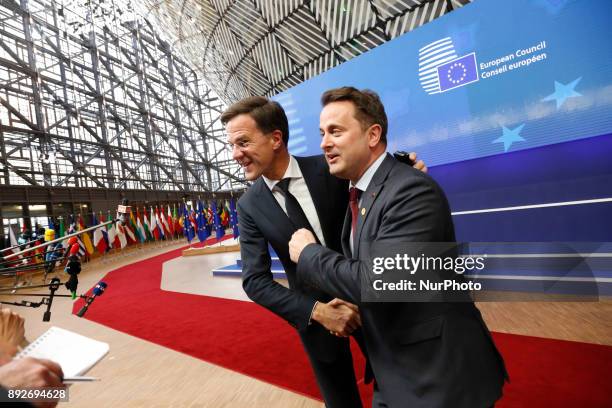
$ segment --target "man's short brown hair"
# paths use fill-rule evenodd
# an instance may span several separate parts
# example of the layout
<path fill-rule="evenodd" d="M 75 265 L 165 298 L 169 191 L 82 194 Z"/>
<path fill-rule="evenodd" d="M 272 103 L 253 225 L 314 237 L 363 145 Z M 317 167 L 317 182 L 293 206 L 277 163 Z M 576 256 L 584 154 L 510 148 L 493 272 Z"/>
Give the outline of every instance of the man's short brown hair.
<path fill-rule="evenodd" d="M 381 142 L 385 145 L 388 143 L 386 138 L 388 126 L 388 119 L 383 105 L 378 94 L 373 91 L 367 89 L 359 90 L 353 87 L 342 87 L 331 89 L 323 93 L 321 99 L 322 107 L 330 103 L 341 101 L 350 101 L 355 105 L 356 117 L 364 130 L 373 125 L 377 124 L 381 126 Z"/>
<path fill-rule="evenodd" d="M 259 96 L 254 96 L 245 98 L 233 104 L 223 112 L 220 118 L 223 125 L 225 125 L 234 118 L 242 114 L 247 114 L 252 117 L 261 131 L 267 134 L 276 130 L 280 130 L 286 147 L 288 143 L 289 133 L 287 117 L 284 110 L 278 102 Z"/>

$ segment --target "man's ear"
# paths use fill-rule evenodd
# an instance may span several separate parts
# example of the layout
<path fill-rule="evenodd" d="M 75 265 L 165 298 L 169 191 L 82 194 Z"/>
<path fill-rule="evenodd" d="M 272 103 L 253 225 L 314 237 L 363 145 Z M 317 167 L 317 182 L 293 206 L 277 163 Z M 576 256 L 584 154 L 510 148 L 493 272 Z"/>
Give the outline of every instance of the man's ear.
<path fill-rule="evenodd" d="M 367 131 L 368 143 L 369 147 L 373 148 L 374 147 L 378 145 L 380 141 L 382 133 L 382 127 L 378 124 L 374 124 L 369 127 Z"/>
<path fill-rule="evenodd" d="M 282 131 L 278 130 L 274 130 L 270 135 L 272 139 L 273 145 L 273 149 L 276 150 L 280 149 L 284 144 Z"/>

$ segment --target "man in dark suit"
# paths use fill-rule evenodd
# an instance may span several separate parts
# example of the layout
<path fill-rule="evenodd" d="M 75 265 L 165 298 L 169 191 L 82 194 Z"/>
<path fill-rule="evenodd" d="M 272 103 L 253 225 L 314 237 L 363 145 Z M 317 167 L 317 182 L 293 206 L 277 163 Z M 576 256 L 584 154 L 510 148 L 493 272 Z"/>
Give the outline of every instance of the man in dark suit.
<path fill-rule="evenodd" d="M 230 106 L 220 118 L 226 128 L 229 143 L 233 150 L 233 157 L 243 168 L 247 179 L 255 182 L 240 199 L 237 206 L 240 223 L 240 242 L 243 267 L 242 277 L 244 290 L 253 301 L 267 308 L 287 321 L 297 330 L 308 355 L 327 407 L 361 407 L 353 366 L 348 337 L 356 331 L 361 324 L 358 310 L 355 305 L 333 297 L 320 290 L 300 284 L 295 280 L 295 264 L 289 260 L 288 244 L 290 237 L 298 228 L 305 227 L 312 231 L 318 242 L 335 250 L 341 249 L 340 235 L 347 206 L 347 182 L 331 176 L 323 156 L 295 157 L 288 154 L 287 146 L 289 133 L 286 115 L 279 104 L 262 97 L 249 97 Z M 268 244 L 275 250 L 284 268 L 289 284 L 288 288 L 274 281 L 271 271 L 271 260 L 268 250 Z M 424 163 L 418 162 L 416 166 L 423 169 Z"/>
<path fill-rule="evenodd" d="M 320 116 L 321 142 L 332 175 L 350 180 L 350 204 L 345 219 L 342 238 L 344 256 L 333 250 L 319 245 L 309 231 L 300 228 L 290 240 L 290 257 L 297 265 L 297 280 L 358 305 L 363 324 L 362 329 L 375 379 L 374 407 L 463 407 L 467 408 L 490 407 L 500 398 L 506 374 L 503 362 L 476 307 L 468 298 L 462 302 L 414 302 L 392 303 L 362 301 L 362 290 L 373 272 L 370 266 L 377 248 L 390 247 L 399 243 L 430 242 L 453 242 L 455 238 L 449 207 L 443 192 L 433 179 L 400 162 L 386 152 L 387 117 L 381 102 L 376 93 L 345 87 L 326 92 L 322 97 L 323 109 Z"/>

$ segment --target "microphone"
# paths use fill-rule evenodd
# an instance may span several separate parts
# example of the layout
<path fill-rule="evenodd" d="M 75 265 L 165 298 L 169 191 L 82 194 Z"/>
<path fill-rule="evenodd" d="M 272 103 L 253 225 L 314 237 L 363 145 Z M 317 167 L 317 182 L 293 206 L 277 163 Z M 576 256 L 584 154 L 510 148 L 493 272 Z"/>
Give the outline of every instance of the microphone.
<path fill-rule="evenodd" d="M 69 255 L 72 256 L 77 256 L 79 251 L 80 247 L 78 243 L 74 243 L 76 244 L 72 244 L 71 248 L 70 246 Z"/>
<path fill-rule="evenodd" d="M 68 257 L 68 261 L 64 270 L 70 275 L 69 280 L 65 284 L 66 288 L 71 292 L 73 301 L 76 298 L 76 292 L 78 284 L 78 280 L 77 276 L 81 271 L 81 264 L 79 258 L 73 254 Z M 77 248 L 78 251 L 78 244 L 76 244 Z"/>
<path fill-rule="evenodd" d="M 78 312 L 77 315 L 79 317 L 83 317 L 83 315 L 87 312 L 88 308 L 93 302 L 97 296 L 101 296 L 104 292 L 107 286 L 107 285 L 104 281 L 100 281 L 96 285 L 93 290 L 93 296 L 87 298 L 86 303 Z"/>

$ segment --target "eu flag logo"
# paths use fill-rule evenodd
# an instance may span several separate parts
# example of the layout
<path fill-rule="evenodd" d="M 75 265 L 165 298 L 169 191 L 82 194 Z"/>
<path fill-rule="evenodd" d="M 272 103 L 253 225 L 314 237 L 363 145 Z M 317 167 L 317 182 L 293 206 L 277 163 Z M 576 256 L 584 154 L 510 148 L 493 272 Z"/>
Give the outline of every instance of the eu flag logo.
<path fill-rule="evenodd" d="M 475 53 L 471 53 L 438 66 L 437 70 L 440 88 L 440 92 L 442 92 L 462 86 L 479 80 L 477 67 Z"/>

